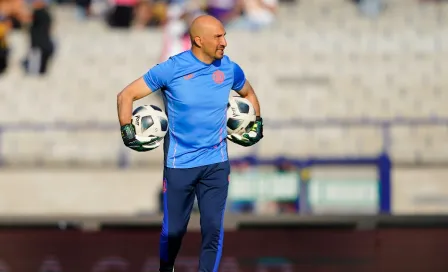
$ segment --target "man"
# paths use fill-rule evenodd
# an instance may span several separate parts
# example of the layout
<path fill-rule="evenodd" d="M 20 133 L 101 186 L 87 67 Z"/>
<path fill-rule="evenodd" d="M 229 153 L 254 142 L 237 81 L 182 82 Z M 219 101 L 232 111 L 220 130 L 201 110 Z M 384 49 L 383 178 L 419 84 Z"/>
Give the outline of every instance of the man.
<path fill-rule="evenodd" d="M 218 271 L 223 245 L 223 221 L 228 189 L 228 179 L 230 172 L 230 166 L 228 161 L 226 137 L 227 104 L 231 88 L 253 103 L 258 118 L 250 131 L 242 136 L 228 135 L 231 141 L 246 146 L 255 145 L 262 137 L 263 126 L 258 99 L 240 67 L 223 54 L 227 44 L 223 25 L 214 17 L 203 15 L 195 19 L 192 23 L 189 32 L 192 44 L 191 50 L 183 52 L 152 68 L 144 75 L 127 86 L 118 96 L 118 112 L 122 137 L 125 145 L 137 151 L 147 151 L 157 147 L 161 141 L 142 142 L 135 138 L 135 130 L 131 122 L 133 100 L 140 99 L 159 89 L 163 92 L 169 123 L 169 129 L 164 142 L 165 162 L 163 183 L 164 193 L 163 201 L 164 214 L 160 245 L 160 272 L 173 272 L 174 263 L 187 227 L 196 193 L 201 217 L 202 245 L 199 264 L 199 271 L 206 272 Z"/>
<path fill-rule="evenodd" d="M 4 73 L 8 67 L 9 57 L 9 48 L 7 40 L 8 34 L 12 30 L 13 26 L 13 19 L 15 19 L 21 23 L 27 23 L 29 20 L 29 15 L 25 5 L 23 1 L 19 0 L 0 0 L 0 74 Z"/>
<path fill-rule="evenodd" d="M 173 3 L 169 5 L 167 15 L 168 20 L 164 26 L 163 43 L 162 50 L 161 61 L 166 61 L 170 57 L 190 49 L 191 44 L 188 29 L 192 21 L 203 14 L 197 1 L 191 0 L 186 3 Z"/>
<path fill-rule="evenodd" d="M 277 13 L 278 0 L 244 0 L 244 15 L 231 21 L 226 26 L 232 28 L 237 28 L 255 30 L 259 30 L 271 26 L 275 21 L 276 11 Z"/>
<path fill-rule="evenodd" d="M 6 71 L 8 64 L 8 60 L 9 52 L 7 42 L 7 36 L 12 26 L 10 21 L 8 17 L 2 13 L 2 9 L 1 9 L 3 2 L 4 1 L 0 0 L 0 74 L 4 73 Z"/>
<path fill-rule="evenodd" d="M 32 7 L 33 11 L 32 18 L 32 22 L 29 29 L 30 43 L 30 48 L 28 53 L 23 62 L 23 67 L 26 73 L 32 75 L 45 75 L 47 72 L 49 64 L 54 52 L 54 45 L 51 34 L 52 30 L 52 17 L 47 4 L 45 0 L 32 0 Z"/>
<path fill-rule="evenodd" d="M 206 10 L 208 14 L 213 16 L 222 22 L 226 25 L 230 22 L 237 19 L 241 16 L 243 11 L 244 1 L 242 0 L 206 0 Z"/>

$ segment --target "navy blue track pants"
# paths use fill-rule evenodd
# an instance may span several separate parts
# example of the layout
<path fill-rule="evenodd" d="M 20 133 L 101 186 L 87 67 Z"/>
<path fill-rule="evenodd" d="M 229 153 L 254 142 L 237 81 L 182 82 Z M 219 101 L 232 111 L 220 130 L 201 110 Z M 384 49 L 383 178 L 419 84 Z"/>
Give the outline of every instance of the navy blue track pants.
<path fill-rule="evenodd" d="M 194 202 L 195 195 L 197 196 L 200 213 L 200 219 L 202 238 L 202 243 L 199 264 L 199 272 L 214 272 L 218 271 L 220 261 L 222 252 L 224 231 L 223 228 L 224 214 L 228 192 L 230 168 L 230 163 L 227 161 L 225 162 L 187 169 L 172 168 L 164 167 L 164 189 L 163 198 L 164 214 L 162 230 L 160 241 L 160 272 L 171 272 L 177 255 L 181 246 L 183 236 L 186 232 L 192 209 Z"/>

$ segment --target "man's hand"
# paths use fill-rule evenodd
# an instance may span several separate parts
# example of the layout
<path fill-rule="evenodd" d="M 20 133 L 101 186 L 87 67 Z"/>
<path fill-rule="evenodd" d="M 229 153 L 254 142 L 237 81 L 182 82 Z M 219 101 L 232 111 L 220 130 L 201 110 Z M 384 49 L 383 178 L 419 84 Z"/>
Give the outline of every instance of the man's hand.
<path fill-rule="evenodd" d="M 140 137 L 136 135 L 134 125 L 130 124 L 128 124 L 120 127 L 122 139 L 125 145 L 130 148 L 136 151 L 140 152 L 144 152 L 152 150 L 158 147 L 160 144 L 162 138 L 158 137 L 153 138 L 149 141 L 144 141 L 138 138 Z"/>
<path fill-rule="evenodd" d="M 231 141 L 235 143 L 245 147 L 254 145 L 255 144 L 260 141 L 263 137 L 263 121 L 261 117 L 257 117 L 257 119 L 248 133 L 244 133 L 241 135 L 228 135 L 227 138 Z"/>

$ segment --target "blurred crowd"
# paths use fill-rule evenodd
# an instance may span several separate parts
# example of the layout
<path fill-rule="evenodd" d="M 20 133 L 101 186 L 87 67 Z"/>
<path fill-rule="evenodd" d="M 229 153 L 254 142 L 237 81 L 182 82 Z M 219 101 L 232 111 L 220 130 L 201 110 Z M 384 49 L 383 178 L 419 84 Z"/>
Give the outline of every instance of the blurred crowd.
<path fill-rule="evenodd" d="M 93 14 L 99 15 L 104 15 L 106 21 L 112 27 L 155 27 L 164 26 L 169 23 L 176 21 L 176 23 L 187 23 L 202 13 L 207 13 L 216 17 L 222 21 L 226 26 L 250 28 L 261 28 L 270 25 L 274 20 L 276 11 L 278 4 L 277 0 L 173 0 L 75 0 L 80 14 L 82 18 L 87 18 Z"/>
<path fill-rule="evenodd" d="M 9 56 L 10 46 L 8 43 L 8 33 L 14 29 L 20 29 L 25 25 L 29 38 L 29 50 L 22 60 L 22 64 L 23 68 L 26 73 L 43 74 L 47 71 L 47 64 L 53 54 L 54 48 L 53 42 L 51 38 L 51 28 L 52 22 L 50 13 L 45 0 L 32 0 L 28 2 L 21 0 L 0 0 L 0 74 L 6 71 L 9 61 Z"/>
<path fill-rule="evenodd" d="M 52 16 L 49 7 L 61 5 L 69 5 L 74 7 L 74 16 L 81 21 L 99 19 L 112 28 L 162 28 L 164 33 L 164 49 L 160 61 L 165 60 L 170 56 L 181 52 L 189 48 L 190 42 L 187 33 L 189 24 L 193 19 L 202 14 L 210 14 L 218 18 L 229 28 L 236 28 L 252 30 L 259 30 L 270 26 L 275 22 L 278 0 L 142 0 L 51 0 L 11 0 L 0 0 L 0 74 L 6 71 L 9 63 L 9 52 L 12 45 L 8 43 L 8 34 L 17 29 L 25 29 L 28 34 L 30 46 L 28 54 L 23 58 L 22 65 L 25 73 L 29 74 L 44 75 L 55 50 L 52 34 Z"/>
<path fill-rule="evenodd" d="M 14 45 L 8 44 L 8 33 L 17 29 L 25 30 L 29 37 L 29 52 L 23 57 L 22 66 L 25 73 L 41 75 L 47 73 L 47 67 L 55 50 L 52 35 L 52 19 L 50 7 L 59 6 L 73 6 L 73 15 L 78 21 L 99 20 L 111 28 L 136 28 L 141 29 L 160 28 L 164 31 L 163 50 L 159 61 L 163 61 L 170 56 L 186 50 L 191 46 L 187 32 L 189 23 L 200 14 L 210 14 L 222 21 L 228 30 L 237 29 L 243 29 L 249 31 L 259 31 L 273 26 L 277 19 L 279 2 L 296 2 L 300 4 L 300 0 L 0 0 L 0 75 L 7 70 L 9 59 L 9 49 Z M 385 0 L 346 0 L 358 6 L 359 11 L 365 16 L 376 17 L 385 9 L 387 4 Z M 422 2 L 439 0 L 418 0 Z"/>

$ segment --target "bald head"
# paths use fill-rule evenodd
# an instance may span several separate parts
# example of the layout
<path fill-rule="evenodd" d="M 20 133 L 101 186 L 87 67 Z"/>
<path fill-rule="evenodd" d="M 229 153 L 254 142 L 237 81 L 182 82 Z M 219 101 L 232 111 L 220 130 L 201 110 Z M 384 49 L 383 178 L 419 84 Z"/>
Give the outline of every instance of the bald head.
<path fill-rule="evenodd" d="M 190 36 L 192 40 L 193 41 L 196 36 L 202 36 L 208 32 L 212 31 L 211 30 L 219 28 L 224 29 L 223 25 L 222 24 L 219 20 L 212 16 L 208 15 L 202 15 L 193 20 L 191 24 L 189 31 Z"/>
<path fill-rule="evenodd" d="M 209 15 L 203 15 L 196 18 L 191 24 L 189 31 L 191 42 L 195 53 L 201 54 L 207 57 L 213 61 L 213 60 L 222 58 L 224 54 L 224 49 L 227 45 L 225 38 L 225 31 L 224 27 L 220 21 L 214 17 Z"/>

